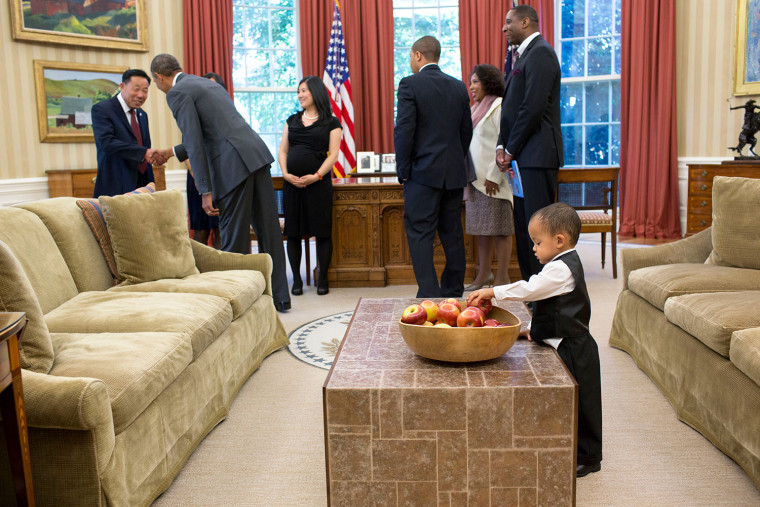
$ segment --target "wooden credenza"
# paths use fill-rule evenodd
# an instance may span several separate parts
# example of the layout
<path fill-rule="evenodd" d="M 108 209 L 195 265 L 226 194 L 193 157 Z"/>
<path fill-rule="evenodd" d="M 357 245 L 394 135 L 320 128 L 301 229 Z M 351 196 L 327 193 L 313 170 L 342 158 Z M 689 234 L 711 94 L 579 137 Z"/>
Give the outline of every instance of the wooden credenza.
<path fill-rule="evenodd" d="M 331 287 L 381 287 L 387 285 L 416 284 L 408 247 L 403 219 L 404 210 L 403 187 L 395 177 L 362 177 L 334 180 L 333 213 L 333 253 L 328 277 Z M 465 246 L 467 269 L 465 278 L 468 283 L 473 279 L 477 264 L 477 251 L 476 238 L 465 234 Z M 434 262 L 439 276 L 443 268 L 445 257 L 440 242 L 435 238 Z M 512 280 L 521 279 L 514 250 L 508 271 Z M 464 207 L 461 217 L 464 225 Z"/>
<path fill-rule="evenodd" d="M 760 178 L 760 162 L 748 161 L 726 161 L 721 164 L 702 164 L 688 165 L 688 195 L 686 236 L 691 236 L 711 226 L 712 220 L 712 188 L 714 176 L 726 176 L 752 178 Z"/>
<path fill-rule="evenodd" d="M 49 194 L 49 198 L 62 197 L 93 198 L 93 194 L 97 169 L 63 169 L 59 170 L 47 170 L 46 173 L 48 178 Z M 157 190 L 166 190 L 165 166 L 153 166 L 153 172 Z"/>

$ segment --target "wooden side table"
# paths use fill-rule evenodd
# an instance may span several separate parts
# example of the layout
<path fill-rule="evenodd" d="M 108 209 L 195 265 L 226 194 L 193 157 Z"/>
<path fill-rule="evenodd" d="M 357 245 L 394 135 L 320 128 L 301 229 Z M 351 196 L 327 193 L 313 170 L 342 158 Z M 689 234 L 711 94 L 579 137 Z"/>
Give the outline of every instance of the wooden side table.
<path fill-rule="evenodd" d="M 24 312 L 15 312 L 11 313 L 0 313 L 0 411 L 10 463 L 14 488 L 18 506 L 35 506 L 31 469 L 31 463 L 24 402 L 18 344 L 27 321 Z"/>

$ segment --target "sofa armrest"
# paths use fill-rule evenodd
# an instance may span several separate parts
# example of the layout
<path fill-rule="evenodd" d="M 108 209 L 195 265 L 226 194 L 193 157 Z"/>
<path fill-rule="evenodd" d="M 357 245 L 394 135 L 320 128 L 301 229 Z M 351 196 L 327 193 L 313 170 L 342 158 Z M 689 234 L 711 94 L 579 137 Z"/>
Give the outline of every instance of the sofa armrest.
<path fill-rule="evenodd" d="M 22 381 L 28 426 L 36 428 L 50 428 L 92 432 L 96 443 L 98 467 L 102 471 L 109 461 L 115 445 L 115 436 L 110 399 L 105 383 L 99 379 L 87 378 L 62 377 L 34 372 L 22 369 Z"/>
<path fill-rule="evenodd" d="M 660 265 L 683 263 L 704 263 L 712 251 L 711 229 L 708 228 L 690 237 L 666 244 L 650 247 L 621 250 L 621 259 L 623 279 L 623 290 L 627 289 L 628 276 L 633 271 L 641 268 Z"/>
<path fill-rule="evenodd" d="M 220 251 L 202 244 L 196 241 L 191 241 L 197 269 L 201 272 L 235 270 L 243 270 L 245 269 L 259 271 L 264 275 L 266 282 L 265 294 L 272 296 L 271 282 L 272 266 L 271 257 L 267 254 L 242 254 Z"/>

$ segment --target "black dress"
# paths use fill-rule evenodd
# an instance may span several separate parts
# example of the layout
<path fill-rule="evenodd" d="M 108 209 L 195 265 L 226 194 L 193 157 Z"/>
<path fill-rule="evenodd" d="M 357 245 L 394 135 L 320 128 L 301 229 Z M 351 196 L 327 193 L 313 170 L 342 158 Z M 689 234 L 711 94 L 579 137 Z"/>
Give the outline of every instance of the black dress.
<path fill-rule="evenodd" d="M 289 238 L 299 238 L 305 235 L 320 237 L 331 237 L 332 221 L 332 188 L 331 175 L 326 175 L 323 179 L 304 188 L 298 188 L 287 182 L 283 181 L 283 207 L 285 219 L 284 233 Z M 326 119 L 321 119 L 308 126 L 303 126 L 300 112 L 287 118 L 289 150 L 287 156 L 287 172 L 299 177 L 316 173 L 326 158 L 329 146 L 330 132 L 336 128 L 341 128 L 340 122 L 333 115 Z"/>

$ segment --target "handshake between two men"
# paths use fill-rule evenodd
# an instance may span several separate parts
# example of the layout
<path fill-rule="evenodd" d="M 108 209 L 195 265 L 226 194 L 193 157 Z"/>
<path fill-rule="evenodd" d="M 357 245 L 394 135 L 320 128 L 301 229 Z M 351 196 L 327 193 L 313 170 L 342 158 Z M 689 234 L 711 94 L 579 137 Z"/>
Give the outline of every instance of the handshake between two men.
<path fill-rule="evenodd" d="M 149 148 L 145 153 L 144 160 L 154 166 L 161 166 L 165 164 L 170 158 L 174 156 L 173 148 L 161 149 L 155 149 Z"/>

